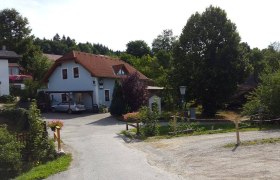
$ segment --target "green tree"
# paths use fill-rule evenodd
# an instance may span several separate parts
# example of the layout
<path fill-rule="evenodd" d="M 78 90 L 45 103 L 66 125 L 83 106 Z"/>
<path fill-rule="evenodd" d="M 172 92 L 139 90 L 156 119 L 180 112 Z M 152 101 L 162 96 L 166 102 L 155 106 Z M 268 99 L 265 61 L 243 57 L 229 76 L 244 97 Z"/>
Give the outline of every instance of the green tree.
<path fill-rule="evenodd" d="M 244 106 L 243 109 L 243 114 L 246 115 L 252 115 L 256 114 L 260 112 L 267 116 L 267 118 L 273 118 L 278 117 L 280 116 L 280 112 L 279 108 L 280 104 L 280 70 L 277 71 L 269 74 L 263 73 L 261 76 L 260 81 L 261 81 L 259 85 L 255 91 L 249 96 L 248 101 Z"/>
<path fill-rule="evenodd" d="M 171 52 L 173 48 L 174 42 L 177 40 L 177 36 L 175 36 L 173 35 L 173 31 L 170 29 L 165 29 L 167 30 L 163 30 L 162 34 L 158 35 L 157 38 L 154 39 L 152 45 L 152 52 L 155 53 L 159 52 L 161 50 L 168 51 L 166 52 Z"/>
<path fill-rule="evenodd" d="M 3 9 L 0 13 L 0 45 L 6 45 L 7 49 L 9 49 L 13 50 L 17 49 L 23 39 L 27 38 L 30 36 L 31 30 L 28 25 L 28 21 L 27 18 L 23 17 L 14 9 Z"/>
<path fill-rule="evenodd" d="M 127 46 L 126 53 L 133 55 L 133 56 L 141 58 L 142 56 L 150 54 L 150 48 L 145 41 L 141 40 L 134 40 L 136 41 L 131 41 L 125 46 Z"/>
<path fill-rule="evenodd" d="M 115 81 L 114 92 L 113 90 L 112 101 L 110 107 L 110 111 L 111 115 L 115 115 L 120 116 L 125 113 L 125 110 L 126 106 L 124 100 L 123 94 L 122 92 L 122 88 L 119 81 Z"/>
<path fill-rule="evenodd" d="M 229 97 L 235 92 L 238 82 L 244 78 L 246 68 L 242 66 L 245 64 L 240 53 L 240 37 L 236 29 L 236 25 L 228 19 L 225 11 L 217 7 L 210 6 L 202 14 L 196 13 L 191 16 L 183 30 L 178 42 L 175 46 L 174 51 L 174 70 L 170 73 L 173 77 L 173 84 L 177 87 L 180 85 L 187 85 L 187 96 L 196 100 L 202 104 L 203 108 L 203 114 L 207 116 L 213 116 L 221 105 L 226 102 Z"/>

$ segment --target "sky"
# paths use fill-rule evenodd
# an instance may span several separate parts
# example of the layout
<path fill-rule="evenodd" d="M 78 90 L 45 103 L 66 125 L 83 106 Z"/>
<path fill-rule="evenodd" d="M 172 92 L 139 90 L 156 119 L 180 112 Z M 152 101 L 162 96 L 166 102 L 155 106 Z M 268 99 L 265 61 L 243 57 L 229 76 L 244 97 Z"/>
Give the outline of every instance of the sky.
<path fill-rule="evenodd" d="M 137 40 L 143 40 L 150 46 L 155 38 L 162 33 L 164 29 L 172 29 L 175 36 L 179 37 L 190 16 L 196 12 L 202 12 L 211 5 L 220 7 L 226 11 L 229 19 L 236 24 L 242 42 L 247 42 L 251 48 L 257 47 L 261 49 L 265 48 L 270 44 L 276 41 L 280 41 L 280 25 L 279 20 L 280 18 L 279 11 L 280 0 L 0 0 L 0 10 L 7 8 L 14 8 L 19 11 L 22 16 L 28 19 L 32 32 L 36 37 L 50 39 L 56 34 L 68 36 L 79 42 L 101 43 L 113 50 L 125 50 L 127 42 Z"/>

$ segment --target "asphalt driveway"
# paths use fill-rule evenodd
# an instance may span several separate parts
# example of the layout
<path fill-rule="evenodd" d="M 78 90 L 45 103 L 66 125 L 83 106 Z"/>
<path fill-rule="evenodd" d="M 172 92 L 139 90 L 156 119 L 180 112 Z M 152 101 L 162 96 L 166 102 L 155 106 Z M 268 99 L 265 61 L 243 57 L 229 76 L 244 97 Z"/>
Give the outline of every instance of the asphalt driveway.
<path fill-rule="evenodd" d="M 59 119 L 64 121 L 64 126 L 62 129 L 61 136 L 64 143 L 67 144 L 67 148 L 72 152 L 74 158 L 70 169 L 64 172 L 55 175 L 47 178 L 51 180 L 71 179 L 85 180 L 89 179 L 94 180 L 125 180 L 129 179 L 140 180 L 151 180 L 155 179 L 166 180 L 170 179 L 174 180 L 178 179 L 182 179 L 181 176 L 160 169 L 149 164 L 146 157 L 146 153 L 131 147 L 127 146 L 123 139 L 118 134 L 120 131 L 125 129 L 125 124 L 114 119 L 108 114 L 98 114 L 94 115 L 88 114 L 72 114 L 70 115 L 62 113 L 47 113 L 42 116 L 47 120 Z"/>

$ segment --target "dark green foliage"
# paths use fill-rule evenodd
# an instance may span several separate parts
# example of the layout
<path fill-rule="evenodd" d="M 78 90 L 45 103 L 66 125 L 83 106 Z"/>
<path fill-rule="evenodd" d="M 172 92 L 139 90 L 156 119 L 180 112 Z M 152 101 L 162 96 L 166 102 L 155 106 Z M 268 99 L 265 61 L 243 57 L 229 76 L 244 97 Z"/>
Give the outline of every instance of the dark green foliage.
<path fill-rule="evenodd" d="M 33 101 L 28 111 L 28 118 L 30 126 L 29 135 L 27 140 L 27 144 L 24 149 L 27 155 L 27 160 L 34 165 L 40 163 L 46 162 L 46 161 L 54 159 L 56 156 L 56 154 L 53 143 L 51 143 L 48 139 L 47 133 L 44 130 L 44 128 L 42 124 L 43 123 L 41 117 L 39 109 L 37 109 L 37 106 L 35 101 Z"/>
<path fill-rule="evenodd" d="M 141 128 L 141 132 L 142 132 L 144 136 L 148 137 L 150 136 L 154 136 L 159 134 L 159 125 L 158 121 L 159 117 L 158 109 L 155 104 L 155 106 L 152 111 L 147 107 L 145 106 L 141 107 L 140 111 L 139 112 L 139 118 L 143 125 Z"/>
<path fill-rule="evenodd" d="M 149 55 L 151 53 L 150 48 L 147 44 L 147 43 L 142 40 L 134 40 L 136 41 L 131 41 L 125 46 L 127 46 L 126 53 L 130 54 L 136 57 L 140 58 L 145 55 Z"/>
<path fill-rule="evenodd" d="M 0 175 L 1 179 L 6 180 L 4 179 L 9 179 L 20 173 L 22 167 L 21 156 L 21 150 L 22 146 L 16 139 L 14 135 L 10 134 L 5 126 L 0 126 Z"/>
<path fill-rule="evenodd" d="M 20 108 L 16 108 L 18 109 L 5 109 L 0 111 L 0 117 L 2 117 L 8 120 L 10 124 L 14 126 L 16 130 L 20 132 L 23 131 L 27 131 L 29 128 L 29 126 L 27 114 L 27 110 Z"/>
<path fill-rule="evenodd" d="M 111 115 L 121 116 L 121 115 L 125 113 L 125 106 L 126 108 L 124 101 L 122 90 L 122 88 L 119 82 L 117 81 L 116 80 L 113 93 L 112 98 L 111 106 L 110 107 L 110 111 Z"/>
<path fill-rule="evenodd" d="M 171 74 L 174 89 L 181 85 L 187 85 L 187 95 L 189 99 L 196 99 L 203 107 L 203 114 L 207 116 L 214 116 L 218 108 L 222 106 L 235 91 L 237 88 L 237 84 L 246 77 L 247 73 L 246 62 L 244 60 L 240 51 L 240 38 L 235 25 L 228 19 L 225 11 L 217 7 L 210 6 L 202 14 L 196 13 L 191 16 L 183 30 L 178 42 L 175 46 L 174 51 L 174 68 Z"/>
<path fill-rule="evenodd" d="M 279 70 L 273 73 L 265 74 L 264 73 L 261 77 L 261 82 L 257 88 L 251 95 L 248 99 L 250 100 L 244 105 L 243 110 L 243 114 L 248 115 L 252 115 L 260 113 L 267 118 L 276 118 L 280 117 L 280 108 L 279 110 L 280 102 L 280 72 Z"/>
<path fill-rule="evenodd" d="M 12 103 L 16 101 L 16 97 L 15 97 L 11 95 L 4 95 L 0 96 L 0 103 Z"/>

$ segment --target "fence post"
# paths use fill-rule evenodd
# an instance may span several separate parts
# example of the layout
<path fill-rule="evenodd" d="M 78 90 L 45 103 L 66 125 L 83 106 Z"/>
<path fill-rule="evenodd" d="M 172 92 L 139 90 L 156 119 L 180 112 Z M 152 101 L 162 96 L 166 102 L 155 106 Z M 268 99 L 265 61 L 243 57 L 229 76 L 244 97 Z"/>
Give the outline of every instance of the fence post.
<path fill-rule="evenodd" d="M 61 145 L 60 132 L 60 127 L 58 126 L 56 126 L 57 137 L 58 145 L 58 150 L 60 153 L 61 149 Z"/>

